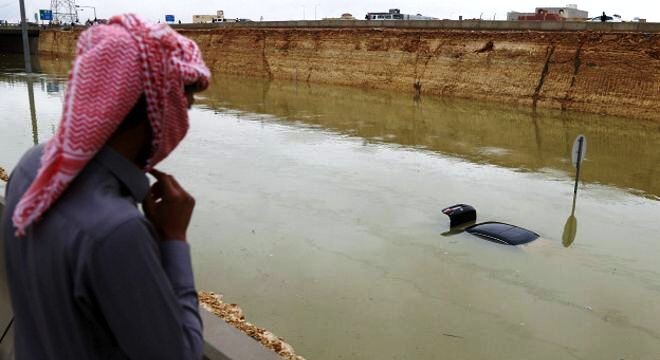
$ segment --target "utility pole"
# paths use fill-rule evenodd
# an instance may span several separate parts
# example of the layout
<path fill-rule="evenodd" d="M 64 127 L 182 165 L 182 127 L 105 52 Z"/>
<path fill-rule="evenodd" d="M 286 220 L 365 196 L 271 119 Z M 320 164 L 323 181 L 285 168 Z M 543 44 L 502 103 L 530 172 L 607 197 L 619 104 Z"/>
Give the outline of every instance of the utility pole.
<path fill-rule="evenodd" d="M 25 66 L 25 70 L 28 74 L 32 73 L 30 50 L 28 31 L 28 25 L 25 13 L 25 9 L 24 0 L 19 0 L 20 4 L 21 22 L 22 33 L 23 47 Z"/>

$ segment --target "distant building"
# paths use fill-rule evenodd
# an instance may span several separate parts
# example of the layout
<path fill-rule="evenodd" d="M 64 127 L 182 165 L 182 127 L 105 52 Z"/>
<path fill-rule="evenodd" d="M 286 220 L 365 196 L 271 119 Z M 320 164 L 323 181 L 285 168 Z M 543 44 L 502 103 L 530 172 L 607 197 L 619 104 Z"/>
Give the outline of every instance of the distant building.
<path fill-rule="evenodd" d="M 507 13 L 507 21 L 518 21 L 525 17 L 534 16 L 537 14 L 535 13 L 529 13 L 513 11 L 511 11 Z"/>
<path fill-rule="evenodd" d="M 539 8 L 536 13 L 519 13 L 511 12 L 507 14 L 507 19 L 511 21 L 559 21 L 566 20 L 557 14 L 552 14 L 548 13 L 545 9 Z"/>
<path fill-rule="evenodd" d="M 588 12 L 583 10 L 579 10 L 577 4 L 569 4 L 565 7 L 537 7 L 534 13 L 525 13 L 512 11 L 512 12 L 507 13 L 507 20 L 512 21 L 541 20 L 542 21 L 584 21 L 588 19 Z"/>
<path fill-rule="evenodd" d="M 211 23 L 215 17 L 214 15 L 193 15 L 192 20 L 192 22 L 196 24 L 203 23 Z"/>
<path fill-rule="evenodd" d="M 390 9 L 389 12 L 373 12 L 368 13 L 365 17 L 366 20 L 437 20 L 437 18 L 432 17 L 424 16 L 420 14 L 415 15 L 401 14 L 399 9 Z"/>
<path fill-rule="evenodd" d="M 223 10 L 218 10 L 216 15 L 193 15 L 193 23 L 210 23 L 223 22 L 225 21 L 224 12 Z"/>
<path fill-rule="evenodd" d="M 340 16 L 342 17 L 336 18 L 324 18 L 321 20 L 356 20 L 356 19 L 352 14 L 348 13 L 345 13 Z"/>

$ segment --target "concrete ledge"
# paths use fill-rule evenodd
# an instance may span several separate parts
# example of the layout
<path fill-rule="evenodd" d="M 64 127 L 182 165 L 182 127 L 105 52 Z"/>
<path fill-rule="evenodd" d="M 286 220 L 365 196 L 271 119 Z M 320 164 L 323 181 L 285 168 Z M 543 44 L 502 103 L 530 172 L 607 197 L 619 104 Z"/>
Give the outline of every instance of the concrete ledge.
<path fill-rule="evenodd" d="M 0 234 L 0 336 L 5 334 L 0 343 L 0 359 L 5 360 L 14 359 L 14 351 L 13 321 L 13 314 L 6 279 L 4 259 L 4 242 L 1 231 Z M 3 196 L 0 196 L 0 222 L 1 224 L 5 206 L 5 200 Z"/>
<path fill-rule="evenodd" d="M 6 281 L 6 269 L 4 265 L 4 242 L 2 238 L 2 233 L 0 233 L 0 335 L 2 334 L 12 320 L 13 316 L 9 295 L 8 285 Z M 5 200 L 3 196 L 0 196 L 0 223 L 1 223 L 5 205 Z"/>
<path fill-rule="evenodd" d="M 205 309 L 201 308 L 200 312 L 204 325 L 204 337 L 205 341 L 204 360 L 281 360 L 281 358 L 274 352 L 264 347 L 260 343 L 246 335 Z"/>
<path fill-rule="evenodd" d="M 200 308 L 200 312 L 204 325 L 204 360 L 277 360 L 281 359 L 276 353 L 264 347 L 260 343 L 236 329 L 205 309 Z M 6 282 L 4 260 L 4 242 L 0 232 L 0 335 L 7 333 L 0 343 L 0 360 L 14 360 L 13 346 L 14 342 L 12 320 L 13 316 Z M 0 220 L 4 211 L 5 205 L 5 199 L 0 195 Z"/>

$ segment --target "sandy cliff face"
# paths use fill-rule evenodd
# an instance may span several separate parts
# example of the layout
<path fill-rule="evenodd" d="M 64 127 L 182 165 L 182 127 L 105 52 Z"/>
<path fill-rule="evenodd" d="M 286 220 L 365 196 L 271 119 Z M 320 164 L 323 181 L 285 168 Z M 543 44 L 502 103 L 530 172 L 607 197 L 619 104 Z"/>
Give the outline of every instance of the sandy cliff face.
<path fill-rule="evenodd" d="M 448 96 L 650 119 L 660 120 L 660 34 L 571 32 L 528 32 L 336 28 L 332 29 L 295 28 L 263 29 L 242 27 L 205 30 L 179 30 L 182 34 L 193 38 L 200 46 L 210 67 L 217 73 L 394 90 L 410 96 Z M 74 32 L 67 36 L 46 33 L 42 37 L 40 48 L 46 52 L 73 52 Z"/>
<path fill-rule="evenodd" d="M 40 55 L 55 56 L 63 56 L 70 57 L 75 55 L 77 40 L 81 32 L 79 31 L 64 31 L 48 30 L 46 31 L 41 31 L 39 38 L 39 51 Z"/>

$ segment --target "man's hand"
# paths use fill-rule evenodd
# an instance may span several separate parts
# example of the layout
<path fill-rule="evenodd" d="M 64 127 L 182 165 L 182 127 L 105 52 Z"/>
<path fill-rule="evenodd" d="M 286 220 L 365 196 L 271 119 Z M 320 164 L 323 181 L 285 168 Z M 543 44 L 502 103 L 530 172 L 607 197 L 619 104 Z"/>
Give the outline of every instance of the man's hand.
<path fill-rule="evenodd" d="M 147 219 L 151 221 L 162 240 L 176 240 L 187 241 L 186 236 L 187 228 L 190 221 L 195 203 L 194 198 L 184 190 L 172 176 L 154 169 L 149 172 L 156 178 L 157 182 L 153 184 L 143 203 L 143 208 Z"/>

